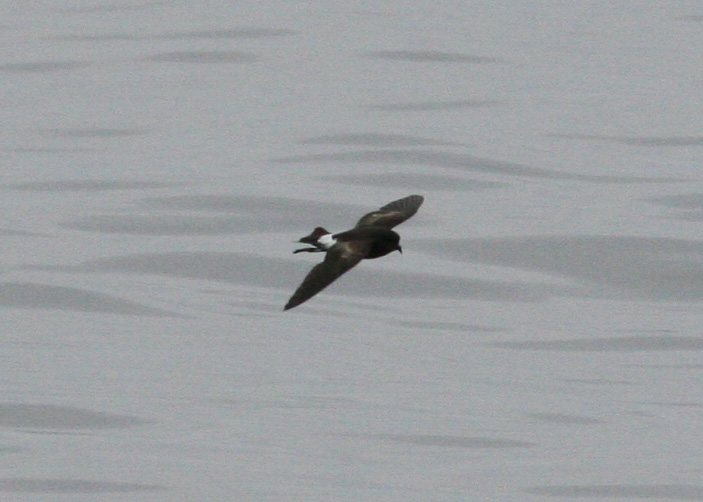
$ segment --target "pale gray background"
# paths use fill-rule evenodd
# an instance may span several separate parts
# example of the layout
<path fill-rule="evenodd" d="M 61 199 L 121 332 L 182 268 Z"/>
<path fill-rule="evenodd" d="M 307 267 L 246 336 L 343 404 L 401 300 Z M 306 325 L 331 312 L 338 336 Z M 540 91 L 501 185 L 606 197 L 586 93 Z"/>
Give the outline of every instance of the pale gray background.
<path fill-rule="evenodd" d="M 0 23 L 1 164 L 0 361 L 0 499 L 16 501 L 386 501 L 703 500 L 703 338 L 701 334 L 703 297 L 703 4 L 698 1 L 533 1 L 365 2 L 76 0 L 5 2 Z M 293 241 L 319 225 L 343 231 L 368 211 L 413 192 L 427 196 L 420 213 L 400 227 L 405 254 L 364 263 L 314 299 L 288 313 L 280 309 L 319 255 L 292 255 Z"/>

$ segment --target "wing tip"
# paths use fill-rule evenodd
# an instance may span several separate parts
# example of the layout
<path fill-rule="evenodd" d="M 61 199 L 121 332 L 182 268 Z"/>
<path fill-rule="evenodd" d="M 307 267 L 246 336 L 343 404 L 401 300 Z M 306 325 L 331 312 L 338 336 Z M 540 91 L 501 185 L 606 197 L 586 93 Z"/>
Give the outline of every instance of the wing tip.
<path fill-rule="evenodd" d="M 417 194 L 413 194 L 402 198 L 389 203 L 380 209 L 390 208 L 407 209 L 411 209 L 417 211 L 424 201 L 424 196 Z"/>
<path fill-rule="evenodd" d="M 424 196 L 417 194 L 413 194 L 411 195 L 410 195 L 405 198 L 408 202 L 412 202 L 413 203 L 419 208 L 422 204 L 424 201 Z"/>

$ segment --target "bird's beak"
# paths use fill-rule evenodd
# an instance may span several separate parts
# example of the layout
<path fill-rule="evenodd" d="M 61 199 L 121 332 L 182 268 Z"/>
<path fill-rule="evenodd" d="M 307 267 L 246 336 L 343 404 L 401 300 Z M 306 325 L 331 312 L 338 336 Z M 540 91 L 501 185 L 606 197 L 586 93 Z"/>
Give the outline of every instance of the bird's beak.
<path fill-rule="evenodd" d="M 399 245 L 397 249 L 402 255 L 402 247 Z"/>

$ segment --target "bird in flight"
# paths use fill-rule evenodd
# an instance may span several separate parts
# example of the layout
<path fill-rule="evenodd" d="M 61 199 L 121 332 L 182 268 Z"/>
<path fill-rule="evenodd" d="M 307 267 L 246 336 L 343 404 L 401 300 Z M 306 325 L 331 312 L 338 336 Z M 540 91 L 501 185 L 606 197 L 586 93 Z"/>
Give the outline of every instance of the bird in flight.
<path fill-rule="evenodd" d="M 334 234 L 321 227 L 316 227 L 310 235 L 300 238 L 298 242 L 305 243 L 313 247 L 298 249 L 293 252 L 326 252 L 325 259 L 311 270 L 286 304 L 283 310 L 288 310 L 301 304 L 311 298 L 355 266 L 363 259 L 379 258 L 397 250 L 402 253 L 399 235 L 391 229 L 413 216 L 418 210 L 425 199 L 419 195 L 411 195 L 392 202 L 363 216 L 352 229 L 340 233 Z"/>

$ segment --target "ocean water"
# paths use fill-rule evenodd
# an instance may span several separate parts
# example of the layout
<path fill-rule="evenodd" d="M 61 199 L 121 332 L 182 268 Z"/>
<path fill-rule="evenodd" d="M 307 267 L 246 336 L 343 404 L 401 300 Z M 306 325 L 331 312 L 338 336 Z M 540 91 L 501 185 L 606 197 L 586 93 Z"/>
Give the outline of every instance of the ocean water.
<path fill-rule="evenodd" d="M 11 501 L 438 501 L 703 500 L 701 428 L 703 421 L 703 111 L 703 7 L 697 2 L 494 1 L 490 2 L 188 2 L 79 0 L 23 3 L 5 7 L 0 29 L 0 88 L 3 94 L 1 196 L 0 499 Z M 363 263 L 308 302 L 284 314 L 281 308 L 320 255 L 292 253 L 296 240 L 319 225 L 341 232 L 367 212 L 414 192 L 427 198 L 417 215 L 398 228 L 405 253 Z"/>

